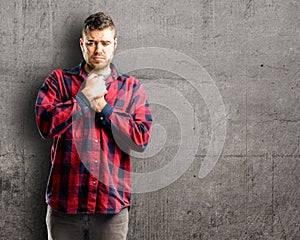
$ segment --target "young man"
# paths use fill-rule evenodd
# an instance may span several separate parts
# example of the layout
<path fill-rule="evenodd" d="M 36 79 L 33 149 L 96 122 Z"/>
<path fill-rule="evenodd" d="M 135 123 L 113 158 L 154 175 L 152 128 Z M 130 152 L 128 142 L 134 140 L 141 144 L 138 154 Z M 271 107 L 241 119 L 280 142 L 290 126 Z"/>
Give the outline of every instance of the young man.
<path fill-rule="evenodd" d="M 114 56 L 117 45 L 116 30 L 112 19 L 104 13 L 100 12 L 90 16 L 85 20 L 80 41 L 80 46 L 84 60 L 79 66 L 69 70 L 54 70 L 40 88 L 36 102 L 36 118 L 40 134 L 45 138 L 53 138 L 53 143 L 51 151 L 51 168 L 46 193 L 46 201 L 48 205 L 46 220 L 48 232 L 48 239 L 61 240 L 75 239 L 116 240 L 126 239 L 128 228 L 128 210 L 130 205 L 131 189 L 131 177 L 130 150 L 143 151 L 149 142 L 152 120 L 150 109 L 147 101 L 145 92 L 138 80 L 131 76 L 120 74 L 116 68 L 111 62 Z"/>

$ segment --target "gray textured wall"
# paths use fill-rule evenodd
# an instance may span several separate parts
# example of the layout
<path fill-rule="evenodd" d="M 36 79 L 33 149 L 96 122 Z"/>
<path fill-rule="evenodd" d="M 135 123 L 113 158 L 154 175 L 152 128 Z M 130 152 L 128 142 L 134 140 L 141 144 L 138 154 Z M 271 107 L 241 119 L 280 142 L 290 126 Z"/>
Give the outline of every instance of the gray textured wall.
<path fill-rule="evenodd" d="M 174 74 L 159 70 L 136 70 L 135 75 L 143 82 L 166 83 L 179 89 L 194 108 L 199 123 L 200 143 L 195 159 L 188 169 L 177 181 L 157 191 L 133 195 L 133 206 L 130 216 L 130 226 L 129 239 L 177 239 L 212 239 L 216 240 L 251 239 L 300 240 L 299 140 L 300 98 L 299 66 L 300 58 L 300 2 L 296 0 L 165 0 L 157 1 L 133 0 L 121 1 L 71 0 L 61 1 L 41 0 L 7 1 L 1 0 L 1 55 L 1 90 L 0 119 L 1 123 L 0 158 L 0 215 L 1 239 L 32 239 L 37 240 L 46 239 L 44 191 L 49 168 L 49 150 L 51 141 L 42 140 L 38 133 L 34 118 L 34 102 L 38 88 L 52 69 L 69 67 L 78 64 L 81 60 L 78 42 L 82 22 L 88 14 L 100 10 L 108 12 L 114 19 L 119 31 L 119 52 L 136 47 L 161 47 L 179 51 L 194 59 L 205 68 L 216 83 L 224 102 L 227 120 L 227 134 L 222 154 L 213 170 L 203 179 L 197 177 L 209 143 L 211 134 L 209 113 L 204 101 L 185 80 Z M 157 122 L 165 126 L 168 136 L 164 149 L 149 161 L 140 160 L 135 162 L 135 170 L 148 171 L 161 167 L 173 158 L 179 146 L 179 123 L 173 120 L 173 112 L 153 104 L 153 113 Z"/>

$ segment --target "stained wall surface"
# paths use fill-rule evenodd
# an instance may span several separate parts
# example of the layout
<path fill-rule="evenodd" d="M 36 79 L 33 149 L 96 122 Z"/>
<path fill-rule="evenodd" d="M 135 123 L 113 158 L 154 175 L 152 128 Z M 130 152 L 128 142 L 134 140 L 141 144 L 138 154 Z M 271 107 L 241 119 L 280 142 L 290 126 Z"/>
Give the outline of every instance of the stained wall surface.
<path fill-rule="evenodd" d="M 208 239 L 219 240 L 252 240 L 256 239 L 277 240 L 293 240 L 300 239 L 299 143 L 300 139 L 300 2 L 296 0 L 163 0 L 159 1 L 131 0 L 122 1 L 70 0 L 63 1 L 39 0 L 7 1 L 1 0 L 0 55 L 1 62 L 0 127 L 0 238 L 7 240 L 25 239 L 30 240 L 46 239 L 44 194 L 49 170 L 51 140 L 42 140 L 36 127 L 34 113 L 34 103 L 38 89 L 52 69 L 73 67 L 82 61 L 78 42 L 83 20 L 91 13 L 103 10 L 112 16 L 117 26 L 119 43 L 117 54 L 136 48 L 142 49 L 145 59 L 136 52 L 121 58 L 124 64 L 123 68 L 131 71 L 146 87 L 151 98 L 150 102 L 154 118 L 153 139 L 148 151 L 144 156 L 137 155 L 132 158 L 134 171 L 143 177 L 150 175 L 149 184 L 156 188 L 152 192 L 147 184 L 134 194 L 130 217 L 129 239 L 162 240 Z M 205 177 L 199 177 L 199 171 L 206 160 L 209 149 L 213 149 L 213 154 L 218 160 Z M 221 126 L 211 120 L 216 118 L 221 123 L 226 122 L 225 142 L 216 129 Z M 150 61 L 140 64 L 152 54 L 157 56 L 156 65 Z M 159 172 L 155 185 L 151 185 L 152 172 Z M 171 173 L 163 170 L 165 166 L 174 168 Z M 187 79 L 188 73 L 193 73 L 194 79 Z M 169 175 L 177 177 L 170 181 Z M 176 70 L 170 72 L 168 66 Z M 162 67 L 156 67 L 158 62 Z"/>

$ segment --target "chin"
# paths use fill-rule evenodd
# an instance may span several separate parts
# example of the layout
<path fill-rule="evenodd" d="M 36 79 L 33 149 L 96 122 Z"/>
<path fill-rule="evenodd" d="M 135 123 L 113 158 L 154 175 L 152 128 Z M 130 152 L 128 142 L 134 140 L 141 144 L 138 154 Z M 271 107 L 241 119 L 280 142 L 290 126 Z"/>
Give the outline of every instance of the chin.
<path fill-rule="evenodd" d="M 105 70 L 109 65 L 108 64 L 102 65 L 104 64 L 95 64 L 94 66 L 93 64 L 93 69 L 97 71 L 98 70 Z"/>
<path fill-rule="evenodd" d="M 101 64 L 97 64 L 95 65 L 94 65 L 96 69 L 103 69 L 107 68 L 108 65 L 106 63 L 105 65 Z"/>

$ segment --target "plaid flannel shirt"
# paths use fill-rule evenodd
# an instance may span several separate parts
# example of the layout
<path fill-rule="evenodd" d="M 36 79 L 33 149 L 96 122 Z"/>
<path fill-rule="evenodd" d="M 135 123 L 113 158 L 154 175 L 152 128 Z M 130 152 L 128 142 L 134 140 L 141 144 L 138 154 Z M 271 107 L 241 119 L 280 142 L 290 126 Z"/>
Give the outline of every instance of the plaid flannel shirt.
<path fill-rule="evenodd" d="M 107 104 L 100 113 L 95 113 L 91 108 L 89 102 L 80 89 L 88 74 L 84 70 L 84 60 L 80 65 L 70 70 L 54 70 L 45 81 L 38 93 L 36 104 L 36 119 L 39 130 L 43 138 L 54 138 L 51 150 L 51 167 L 46 192 L 46 201 L 53 209 L 70 214 L 112 214 L 117 213 L 122 209 L 130 206 L 131 192 L 131 173 L 130 150 L 143 151 L 149 142 L 152 120 L 150 109 L 147 101 L 145 92 L 140 82 L 133 77 L 122 74 L 111 64 L 111 73 L 105 81 L 108 92 L 105 97 Z"/>

